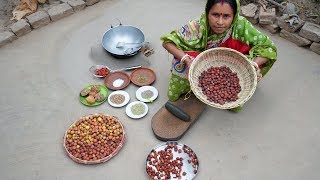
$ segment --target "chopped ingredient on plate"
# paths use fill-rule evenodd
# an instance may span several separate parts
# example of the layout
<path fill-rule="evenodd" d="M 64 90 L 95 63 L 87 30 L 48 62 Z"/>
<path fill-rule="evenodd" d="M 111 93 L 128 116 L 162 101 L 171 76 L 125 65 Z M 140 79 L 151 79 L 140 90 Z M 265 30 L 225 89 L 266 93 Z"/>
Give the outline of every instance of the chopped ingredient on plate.
<path fill-rule="evenodd" d="M 81 90 L 80 95 L 84 97 L 88 95 L 89 94 L 91 89 L 89 88 L 83 88 L 85 89 Z"/>
<path fill-rule="evenodd" d="M 148 99 L 152 97 L 154 95 L 153 91 L 149 90 L 145 90 L 147 91 L 143 91 L 141 94 L 141 97 L 144 99 Z"/>
<path fill-rule="evenodd" d="M 134 104 L 131 108 L 131 112 L 135 115 L 140 115 L 144 113 L 145 111 L 145 106 L 143 104 L 139 103 L 138 104 Z"/>
<path fill-rule="evenodd" d="M 104 100 L 105 98 L 105 96 L 101 93 L 99 93 L 95 95 L 94 98 L 97 102 L 100 102 Z"/>
<path fill-rule="evenodd" d="M 114 94 L 110 96 L 110 101 L 115 104 L 122 104 L 125 100 L 125 96 L 121 94 Z"/>
<path fill-rule="evenodd" d="M 147 82 L 148 78 L 144 76 L 140 76 L 136 79 L 141 83 L 143 83 Z"/>
<path fill-rule="evenodd" d="M 90 95 L 87 97 L 86 96 L 86 101 L 90 104 L 94 104 L 95 103 L 95 99 L 94 96 Z"/>
<path fill-rule="evenodd" d="M 101 69 L 96 69 L 96 70 L 95 74 L 101 76 L 106 76 L 109 72 L 108 68 L 99 68 Z"/>

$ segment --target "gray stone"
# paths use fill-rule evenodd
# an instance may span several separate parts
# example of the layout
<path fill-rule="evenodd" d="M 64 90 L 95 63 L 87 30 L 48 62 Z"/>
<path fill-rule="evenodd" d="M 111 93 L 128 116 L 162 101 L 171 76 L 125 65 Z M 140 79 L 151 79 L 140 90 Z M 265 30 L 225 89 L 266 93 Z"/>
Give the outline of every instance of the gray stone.
<path fill-rule="evenodd" d="M 259 23 L 262 25 L 270 25 L 274 23 L 274 21 L 270 19 L 259 19 Z"/>
<path fill-rule="evenodd" d="M 0 32 L 0 47 L 1 47 L 15 40 L 16 38 L 17 40 L 17 36 L 13 33 L 10 31 L 3 31 L 5 32 Z"/>
<path fill-rule="evenodd" d="M 301 29 L 299 33 L 299 35 L 308 39 L 315 42 L 320 42 L 320 25 L 315 24 L 310 22 L 306 22 L 302 28 Z"/>
<path fill-rule="evenodd" d="M 10 28 L 14 34 L 16 34 L 18 37 L 28 33 L 31 32 L 31 28 L 29 23 L 26 23 L 28 22 L 24 19 L 20 19 L 20 20 L 14 23 L 10 26 Z"/>
<path fill-rule="evenodd" d="M 301 19 L 298 23 L 290 25 L 290 23 L 285 21 L 289 20 L 290 17 L 287 15 L 283 15 L 285 16 L 282 16 L 278 18 L 277 19 L 277 23 L 281 29 L 284 29 L 289 32 L 293 33 L 300 29 L 304 24 L 306 22 L 302 20 Z"/>
<path fill-rule="evenodd" d="M 101 0 L 84 0 L 87 6 L 90 6 L 100 1 Z"/>
<path fill-rule="evenodd" d="M 269 25 L 260 25 L 261 27 L 267 29 L 270 33 L 274 34 L 279 32 L 280 29 L 278 25 L 276 24 L 273 24 Z"/>
<path fill-rule="evenodd" d="M 304 38 L 295 33 L 292 33 L 285 30 L 283 28 L 280 33 L 280 36 L 294 43 L 299 46 L 306 46 L 311 44 L 312 42 L 307 39 Z"/>
<path fill-rule="evenodd" d="M 261 8 L 260 7 L 259 16 L 259 23 L 264 25 L 273 24 L 275 20 L 276 16 L 276 13 L 275 8 L 263 10 L 265 9 Z"/>
<path fill-rule="evenodd" d="M 259 15 L 257 12 L 254 17 L 247 17 L 245 18 L 253 24 L 257 24 L 259 21 Z"/>
<path fill-rule="evenodd" d="M 242 6 L 241 9 L 241 14 L 246 17 L 251 17 L 252 19 L 255 15 L 258 8 L 257 5 L 253 4 L 255 3 L 251 3 L 245 6 Z"/>
<path fill-rule="evenodd" d="M 320 43 L 313 42 L 310 47 L 311 50 L 316 53 L 320 55 Z"/>
<path fill-rule="evenodd" d="M 48 13 L 52 21 L 56 21 L 60 19 L 70 15 L 73 14 L 73 10 L 71 6 L 69 4 L 65 3 L 61 4 L 55 6 L 48 10 Z"/>
<path fill-rule="evenodd" d="M 84 1 L 82 0 L 69 0 L 68 3 L 73 9 L 75 12 L 82 10 L 86 7 L 86 5 Z"/>
<path fill-rule="evenodd" d="M 46 12 L 42 11 L 38 11 L 26 17 L 29 22 L 34 29 L 39 28 L 46 25 L 50 23 L 50 18 L 48 14 Z"/>
<path fill-rule="evenodd" d="M 283 11 L 284 14 L 297 14 L 299 13 L 299 9 L 295 4 L 288 2 L 286 2 L 285 5 L 285 7 Z"/>

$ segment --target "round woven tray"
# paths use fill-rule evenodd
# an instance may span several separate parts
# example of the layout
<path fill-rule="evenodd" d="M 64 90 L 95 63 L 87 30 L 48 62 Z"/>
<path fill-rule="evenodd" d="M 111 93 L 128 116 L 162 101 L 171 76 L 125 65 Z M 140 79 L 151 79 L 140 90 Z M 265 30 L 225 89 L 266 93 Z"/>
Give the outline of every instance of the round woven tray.
<path fill-rule="evenodd" d="M 235 50 L 228 48 L 214 48 L 205 51 L 201 53 L 196 57 L 192 63 L 190 68 L 189 75 L 190 85 L 193 92 L 198 99 L 210 106 L 221 109 L 229 109 L 237 107 L 243 104 L 250 99 L 254 92 L 256 88 L 257 84 L 257 76 L 256 71 L 254 67 L 250 62 L 246 56 Z M 203 71 L 205 71 L 211 67 L 220 67 L 222 66 L 226 66 L 230 68 L 233 72 L 237 73 L 239 79 L 239 83 L 241 87 L 241 90 L 238 95 L 239 98 L 235 101 L 231 102 L 227 102 L 223 105 L 207 100 L 207 96 L 203 93 L 200 87 L 198 86 L 199 82 L 199 77 Z"/>
<path fill-rule="evenodd" d="M 105 162 L 109 160 L 113 157 L 118 154 L 118 153 L 121 149 L 126 141 L 126 134 L 124 128 L 122 124 L 118 119 L 117 117 L 113 116 L 111 117 L 116 118 L 117 122 L 118 121 L 123 131 L 122 130 L 123 135 L 121 141 L 116 149 L 109 155 L 101 159 L 96 160 L 92 161 L 83 160 L 76 157 L 71 154 L 68 150 L 66 146 L 66 136 L 69 129 L 79 121 L 82 119 L 80 117 L 79 120 L 78 120 L 71 124 L 67 131 L 65 133 L 63 141 L 63 145 L 65 149 L 68 156 L 74 161 L 81 164 L 96 164 Z M 96 114 L 94 115 L 100 115 L 109 116 L 111 115 L 100 114 Z M 85 117 L 87 117 L 92 115 L 94 114 L 90 114 L 90 115 L 83 116 L 82 118 Z"/>

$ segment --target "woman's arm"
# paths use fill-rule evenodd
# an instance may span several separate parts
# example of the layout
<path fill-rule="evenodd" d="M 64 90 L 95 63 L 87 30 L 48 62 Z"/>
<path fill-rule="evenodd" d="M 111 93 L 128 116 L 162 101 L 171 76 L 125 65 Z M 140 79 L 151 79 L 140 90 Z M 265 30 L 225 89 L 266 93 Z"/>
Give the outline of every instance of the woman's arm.
<path fill-rule="evenodd" d="M 238 21 L 237 22 L 237 27 L 241 27 L 240 28 L 236 28 L 234 33 L 236 34 L 237 39 L 247 44 L 251 47 L 248 58 L 251 59 L 258 64 L 261 69 L 261 74 L 264 76 L 270 69 L 273 65 L 276 60 L 277 56 L 277 49 L 276 47 L 271 40 L 267 36 L 256 29 L 249 21 L 244 18 Z"/>
<path fill-rule="evenodd" d="M 173 43 L 163 43 L 163 47 L 176 58 L 179 60 L 184 62 L 185 64 L 186 62 L 187 67 L 190 67 L 193 59 L 192 57 L 188 55 L 183 51 L 177 48 L 175 44 Z"/>
<path fill-rule="evenodd" d="M 261 57 L 257 57 L 252 60 L 257 63 L 260 68 L 264 63 L 265 63 L 270 60 L 267 58 Z"/>
<path fill-rule="evenodd" d="M 181 58 L 185 55 L 184 51 L 181 50 L 177 48 L 175 44 L 173 43 L 168 42 L 168 43 L 163 42 L 163 44 L 162 44 L 165 49 L 176 58 L 179 60 L 181 60 Z"/>

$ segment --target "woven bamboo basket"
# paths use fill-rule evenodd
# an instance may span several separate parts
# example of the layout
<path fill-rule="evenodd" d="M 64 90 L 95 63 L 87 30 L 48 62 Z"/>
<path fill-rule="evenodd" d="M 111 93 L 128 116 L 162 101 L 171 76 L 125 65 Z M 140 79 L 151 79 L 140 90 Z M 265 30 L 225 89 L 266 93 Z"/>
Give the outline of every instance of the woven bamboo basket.
<path fill-rule="evenodd" d="M 112 153 L 105 157 L 100 159 L 96 160 L 89 161 L 78 158 L 72 155 L 68 150 L 66 146 L 67 133 L 69 129 L 83 118 L 86 117 L 91 116 L 89 115 L 86 116 L 83 116 L 83 117 L 76 121 L 72 124 L 70 126 L 66 132 L 65 133 L 63 141 L 63 145 L 66 151 L 66 154 L 74 161 L 81 164 L 96 164 L 103 163 L 109 160 L 116 155 L 117 155 L 122 148 L 124 144 L 126 141 L 126 134 L 124 130 L 124 128 L 122 124 L 117 117 L 113 116 L 112 117 L 117 119 L 123 131 L 123 135 L 121 140 L 118 146 Z M 96 114 L 94 115 L 100 115 L 109 116 L 111 115 L 100 114 Z"/>
<path fill-rule="evenodd" d="M 228 48 L 214 48 L 205 51 L 199 54 L 194 60 L 191 65 L 189 72 L 189 77 L 191 89 L 197 98 L 206 104 L 216 108 L 223 109 L 231 109 L 239 106 L 243 104 L 248 101 L 255 91 L 257 84 L 257 76 L 255 68 L 250 62 L 246 56 L 239 52 L 235 50 Z M 205 71 L 211 67 L 220 67 L 222 66 L 226 66 L 230 68 L 233 72 L 237 73 L 239 79 L 239 83 L 241 87 L 241 91 L 237 94 L 239 98 L 235 101 L 231 102 L 227 102 L 223 105 L 207 100 L 207 96 L 203 93 L 200 87 L 198 87 L 199 81 L 199 77 L 203 71 Z"/>

